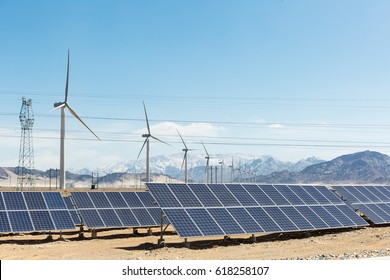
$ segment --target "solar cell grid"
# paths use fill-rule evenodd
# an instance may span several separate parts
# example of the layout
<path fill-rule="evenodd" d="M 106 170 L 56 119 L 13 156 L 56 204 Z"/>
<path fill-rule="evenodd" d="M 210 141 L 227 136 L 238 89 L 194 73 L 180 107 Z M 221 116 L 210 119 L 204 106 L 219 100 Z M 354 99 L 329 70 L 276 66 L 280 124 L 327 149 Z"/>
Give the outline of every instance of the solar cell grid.
<path fill-rule="evenodd" d="M 242 185 L 238 184 L 227 184 L 226 186 L 228 189 L 235 197 L 240 203 L 243 206 L 258 206 L 258 204 L 246 190 Z"/>
<path fill-rule="evenodd" d="M 148 184 L 148 187 L 150 191 L 152 191 L 153 195 L 157 200 L 158 201 L 160 206 L 163 207 L 181 207 L 181 205 L 175 196 L 171 191 L 166 184 L 159 184 L 161 185 L 150 183 L 152 184 Z"/>
<path fill-rule="evenodd" d="M 143 204 L 135 192 L 121 192 L 121 194 L 128 206 L 134 208 L 142 208 L 144 207 Z"/>
<path fill-rule="evenodd" d="M 172 193 L 173 193 L 183 207 L 202 207 L 202 205 L 186 184 L 167 184 Z"/>
<path fill-rule="evenodd" d="M 332 204 L 330 200 L 320 192 L 318 191 L 317 187 L 311 186 L 302 186 L 303 189 L 312 197 L 320 204 Z"/>
<path fill-rule="evenodd" d="M 308 206 L 297 206 L 296 208 L 312 225 L 317 229 L 325 229 L 330 227 Z"/>
<path fill-rule="evenodd" d="M 245 209 L 246 208 L 227 208 L 228 212 L 232 215 L 237 222 L 246 233 L 257 233 L 264 232 L 264 231 L 261 227 Z"/>
<path fill-rule="evenodd" d="M 271 205 L 275 205 L 275 204 L 268 196 L 265 192 L 256 185 L 244 185 L 244 187 L 258 203 L 258 204 L 262 206 Z"/>
<path fill-rule="evenodd" d="M 75 203 L 76 204 L 78 209 L 91 209 L 95 208 L 94 204 L 93 203 L 88 194 L 89 193 L 83 192 L 73 192 L 72 194 L 72 198 Z"/>
<path fill-rule="evenodd" d="M 336 207 L 338 206 L 329 205 L 323 207 L 345 227 L 351 227 L 356 226 L 355 222 L 351 219 L 338 208 Z"/>
<path fill-rule="evenodd" d="M 374 188 L 370 187 L 360 186 L 359 188 L 360 190 L 369 200 L 370 201 L 374 203 L 377 202 L 381 202 L 380 198 L 375 195 L 375 194 L 370 190 Z"/>
<path fill-rule="evenodd" d="M 31 211 L 30 214 L 32 222 L 34 226 L 35 231 L 47 231 L 54 230 L 56 229 L 51 217 L 48 211 L 42 211 L 36 210 L 38 211 Z"/>
<path fill-rule="evenodd" d="M 104 192 L 90 192 L 88 194 L 92 201 L 96 209 L 97 208 L 112 208 L 112 207 Z"/>
<path fill-rule="evenodd" d="M 340 198 L 335 194 L 324 186 L 316 186 L 315 189 L 328 199 L 332 204 L 340 204 L 341 202 Z"/>
<path fill-rule="evenodd" d="M 6 210 L 4 202 L 2 193 L 0 193 L 0 212 L 2 210 Z"/>
<path fill-rule="evenodd" d="M 242 229 L 242 228 L 237 222 L 225 208 L 210 208 L 206 210 L 209 212 L 209 213 L 227 235 L 232 234 L 242 234 L 246 232 Z M 169 215 L 168 216 L 170 220 L 174 225 Z"/>
<path fill-rule="evenodd" d="M 281 227 L 283 231 L 294 231 L 298 230 L 298 227 L 281 211 L 279 207 L 274 207 L 270 206 L 272 207 L 265 207 L 263 208 L 267 213 L 270 217 L 271 216 L 274 221 Z"/>
<path fill-rule="evenodd" d="M 106 196 L 113 208 L 128 208 L 128 206 L 126 202 L 122 196 L 121 193 L 117 192 L 105 192 Z"/>
<path fill-rule="evenodd" d="M 201 208 L 196 208 L 198 209 L 186 209 L 187 213 L 190 217 L 195 223 L 201 231 L 203 235 L 208 236 L 224 235 L 224 233 L 212 217 L 205 209 Z"/>
<path fill-rule="evenodd" d="M 63 230 L 74 229 L 75 227 L 75 223 L 72 219 L 71 215 L 70 215 L 69 211 L 65 210 L 51 210 L 50 213 L 55 225 L 56 229 L 59 230 Z"/>
<path fill-rule="evenodd" d="M 6 206 L 7 210 L 27 210 L 27 206 L 25 202 L 21 192 L 3 192 L 3 196 Z"/>
<path fill-rule="evenodd" d="M 245 209 L 251 214 L 254 219 L 260 223 L 265 232 L 278 232 L 283 231 L 271 217 L 266 213 L 262 207 L 251 207 Z"/>
<path fill-rule="evenodd" d="M 373 186 L 374 187 L 365 187 L 370 190 L 370 192 L 374 194 L 378 199 L 378 202 L 390 202 L 390 199 L 385 195 L 381 192 L 379 191 L 377 187 Z"/>
<path fill-rule="evenodd" d="M 97 210 L 95 209 L 81 209 L 79 211 L 83 219 L 83 222 L 85 222 L 89 228 L 104 228 L 106 227 Z"/>
<path fill-rule="evenodd" d="M 12 230 L 12 232 L 33 232 L 34 230 L 28 211 L 8 211 L 8 215 Z"/>
<path fill-rule="evenodd" d="M 265 192 L 270 199 L 277 205 L 291 205 L 285 197 L 278 191 L 276 187 L 269 185 L 260 185 L 259 188 Z"/>
<path fill-rule="evenodd" d="M 205 184 L 189 184 L 189 187 L 205 207 L 217 207 L 222 206 L 218 199 L 210 190 Z"/>
<path fill-rule="evenodd" d="M 305 204 L 290 188 L 289 186 L 285 185 L 281 185 L 277 187 L 277 190 L 289 201 L 291 205 L 301 205 Z"/>
<path fill-rule="evenodd" d="M 240 206 L 241 204 L 239 202 L 230 192 L 223 184 L 208 184 L 209 189 L 210 189 L 222 204 L 224 206 Z"/>
<path fill-rule="evenodd" d="M 105 227 L 123 227 L 123 225 L 113 209 L 99 209 L 98 212 L 105 225 Z"/>
<path fill-rule="evenodd" d="M 293 220 L 295 225 L 301 230 L 305 230 L 314 229 L 314 226 L 301 214 L 292 206 L 283 206 L 279 208 L 284 214 L 292 220 Z"/>
<path fill-rule="evenodd" d="M 140 226 L 140 224 L 136 218 L 131 210 L 132 209 L 116 209 L 114 210 L 124 226 Z"/>
<path fill-rule="evenodd" d="M 370 220 L 376 224 L 382 224 L 386 222 L 374 211 L 368 206 L 370 205 L 362 204 L 356 204 L 357 209 L 370 219 Z"/>
<path fill-rule="evenodd" d="M 365 221 L 365 220 L 361 218 L 357 215 L 356 214 L 350 207 L 344 204 L 345 205 L 340 205 L 334 206 L 339 209 L 343 214 L 348 215 L 348 218 L 352 220 L 355 224 L 361 226 L 365 226 L 369 224 Z"/>
<path fill-rule="evenodd" d="M 342 227 L 342 224 L 334 217 L 324 208 L 321 206 L 311 206 L 310 208 L 327 224 L 329 228 L 335 228 Z"/>
<path fill-rule="evenodd" d="M 54 210 L 52 209 L 65 210 L 67 209 L 67 207 L 60 193 L 58 192 L 43 192 L 43 195 L 45 199 L 47 205 L 49 209 Z"/>
<path fill-rule="evenodd" d="M 148 209 L 135 208 L 131 210 L 133 211 L 133 213 L 139 222 L 141 226 L 153 226 L 157 225 L 156 223 L 147 210 Z"/>
<path fill-rule="evenodd" d="M 12 231 L 11 228 L 9 221 L 8 216 L 6 211 L 0 211 L 0 232 L 3 233 L 8 233 Z"/>
<path fill-rule="evenodd" d="M 388 198 L 388 202 L 390 202 L 390 187 L 380 186 L 379 186 L 375 188 L 379 189 L 377 190 L 379 191 Z"/>
<path fill-rule="evenodd" d="M 155 200 L 151 195 L 149 192 L 136 192 L 136 194 L 142 203 L 144 207 L 159 207 Z"/>
<path fill-rule="evenodd" d="M 31 209 L 37 210 L 39 209 L 43 210 L 47 209 L 47 207 L 43 196 L 41 192 L 23 192 L 23 195 L 25 199 L 28 209 L 33 210 Z"/>
<path fill-rule="evenodd" d="M 319 204 L 303 187 L 299 186 L 289 186 L 291 190 L 292 191 L 301 199 L 304 204 L 309 205 Z"/>
<path fill-rule="evenodd" d="M 179 235 L 183 237 L 198 237 L 203 236 L 203 235 L 198 228 L 184 209 L 174 209 L 168 208 L 164 210 L 164 211 L 167 216 L 169 216 L 170 221 L 175 225 L 175 228 Z"/>
<path fill-rule="evenodd" d="M 387 212 L 387 211 L 382 209 L 382 207 L 380 207 L 380 204 L 367 204 L 365 205 L 369 206 L 372 211 L 376 211 L 374 212 L 378 214 L 377 215 L 381 217 L 381 219 L 385 221 L 386 222 L 390 222 L 390 216 Z"/>

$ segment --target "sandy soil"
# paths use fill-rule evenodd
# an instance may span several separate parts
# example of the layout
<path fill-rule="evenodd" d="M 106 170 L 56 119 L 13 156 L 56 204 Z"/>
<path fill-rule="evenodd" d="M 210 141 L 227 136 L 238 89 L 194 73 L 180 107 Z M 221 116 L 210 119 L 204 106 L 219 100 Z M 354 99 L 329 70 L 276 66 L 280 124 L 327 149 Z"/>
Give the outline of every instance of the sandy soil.
<path fill-rule="evenodd" d="M 168 229 L 167 233 L 164 237 L 165 247 L 157 248 L 156 244 L 159 238 L 159 229 L 155 228 L 152 235 L 148 236 L 145 229 L 141 229 L 136 236 L 131 229 L 102 231 L 97 233 L 97 238 L 91 239 L 91 232 L 85 232 L 85 240 L 78 239 L 78 232 L 65 232 L 62 241 L 57 233 L 52 235 L 53 241 L 47 239 L 47 234 L 6 235 L 0 236 L 0 259 L 35 260 L 59 259 L 116 260 L 128 259 L 133 260 L 144 260 L 148 259 L 161 260 L 182 259 L 187 260 L 206 259 L 210 260 L 229 259 L 332 259 L 355 258 L 390 255 L 390 226 L 385 227 L 371 227 L 355 229 L 312 232 L 310 235 L 301 233 L 284 235 L 275 234 L 263 235 L 256 235 L 256 243 L 251 242 L 247 236 L 236 236 L 225 241 L 221 238 L 203 239 L 189 239 L 190 248 L 186 247 L 185 241 Z"/>

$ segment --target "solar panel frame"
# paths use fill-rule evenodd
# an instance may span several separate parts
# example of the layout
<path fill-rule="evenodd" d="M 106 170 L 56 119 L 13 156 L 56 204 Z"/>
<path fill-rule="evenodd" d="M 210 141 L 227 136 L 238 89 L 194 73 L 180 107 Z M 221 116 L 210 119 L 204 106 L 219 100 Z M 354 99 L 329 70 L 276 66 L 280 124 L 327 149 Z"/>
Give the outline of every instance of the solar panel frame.
<path fill-rule="evenodd" d="M 0 211 L 6 210 L 5 204 L 2 193 L 0 191 Z"/>

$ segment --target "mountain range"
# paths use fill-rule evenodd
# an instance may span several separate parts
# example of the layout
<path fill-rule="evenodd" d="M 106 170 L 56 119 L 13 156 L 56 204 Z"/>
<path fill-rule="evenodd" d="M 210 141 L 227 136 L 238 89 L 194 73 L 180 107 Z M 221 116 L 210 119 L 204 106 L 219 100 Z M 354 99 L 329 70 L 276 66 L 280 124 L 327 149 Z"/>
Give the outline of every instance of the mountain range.
<path fill-rule="evenodd" d="M 250 155 L 238 154 L 225 154 L 215 155 L 210 161 L 210 166 L 213 166 L 213 182 L 232 182 L 284 183 L 327 184 L 390 184 L 390 156 L 374 151 L 363 151 L 340 156 L 330 161 L 326 161 L 313 157 L 306 158 L 296 162 L 285 162 L 277 160 L 270 156 L 255 157 Z M 94 171 L 99 171 L 99 184 L 108 187 L 115 187 L 142 186 L 143 174 L 145 170 L 144 160 L 131 160 L 106 166 Z M 164 156 L 157 156 L 150 159 L 152 175 L 152 180 L 156 182 L 178 182 L 183 180 L 182 159 L 183 154 L 176 154 L 168 157 Z M 189 178 L 191 182 L 205 182 L 205 160 L 201 155 L 188 155 Z M 87 169 L 67 171 L 67 181 L 68 187 L 90 187 L 92 171 Z M 0 171 L 0 185 L 5 186 L 16 185 L 16 167 L 2 167 Z M 54 172 L 36 170 L 37 186 L 39 181 L 41 186 L 55 186 L 55 180 Z M 234 173 L 232 173 L 232 158 L 234 159 L 233 164 Z M 223 171 L 221 179 L 221 166 Z"/>

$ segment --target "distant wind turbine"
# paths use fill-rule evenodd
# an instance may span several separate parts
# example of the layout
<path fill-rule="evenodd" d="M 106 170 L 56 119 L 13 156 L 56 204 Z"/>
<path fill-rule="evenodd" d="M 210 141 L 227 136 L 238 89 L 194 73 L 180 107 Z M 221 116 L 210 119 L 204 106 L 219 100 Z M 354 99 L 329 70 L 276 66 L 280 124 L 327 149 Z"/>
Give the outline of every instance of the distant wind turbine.
<path fill-rule="evenodd" d="M 188 151 L 193 150 L 194 149 L 188 149 L 187 145 L 186 144 L 179 131 L 176 128 L 176 130 L 180 137 L 184 146 L 185 147 L 181 150 L 184 151 L 184 155 L 182 164 L 181 169 L 183 169 L 183 164 L 185 168 L 185 183 L 188 183 L 188 168 L 187 159 L 188 159 L 187 155 Z"/>
<path fill-rule="evenodd" d="M 65 180 L 66 182 L 65 173 L 65 108 L 67 108 L 71 114 L 85 126 L 99 141 L 100 139 L 84 122 L 77 114 L 68 104 L 68 96 L 69 74 L 69 69 L 70 53 L 68 48 L 67 72 L 65 91 L 65 102 L 58 102 L 54 104 L 54 108 L 52 111 L 59 109 L 61 109 L 61 124 L 60 147 L 60 189 L 66 189 Z"/>
<path fill-rule="evenodd" d="M 231 168 L 231 182 L 233 182 L 234 176 L 234 165 L 233 156 L 232 158 L 231 165 L 228 166 Z"/>
<path fill-rule="evenodd" d="M 206 153 L 206 158 L 205 156 L 206 162 L 206 166 L 205 170 L 206 174 L 206 183 L 210 182 L 209 181 L 209 165 L 210 155 L 209 155 L 207 150 L 203 142 L 202 143 L 203 147 Z"/>
<path fill-rule="evenodd" d="M 142 151 L 146 144 L 146 182 L 150 182 L 150 177 L 149 158 L 150 151 L 149 142 L 150 138 L 154 139 L 158 141 L 167 145 L 169 145 L 169 144 L 155 137 L 151 134 L 148 117 L 145 104 L 143 101 L 143 104 L 145 116 L 147 127 L 148 133 L 146 134 L 142 134 L 142 137 L 146 139 L 145 140 L 141 148 L 137 158 L 138 159 Z"/>

